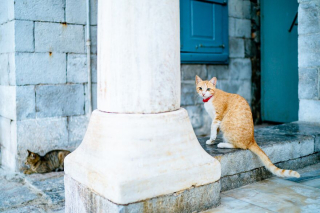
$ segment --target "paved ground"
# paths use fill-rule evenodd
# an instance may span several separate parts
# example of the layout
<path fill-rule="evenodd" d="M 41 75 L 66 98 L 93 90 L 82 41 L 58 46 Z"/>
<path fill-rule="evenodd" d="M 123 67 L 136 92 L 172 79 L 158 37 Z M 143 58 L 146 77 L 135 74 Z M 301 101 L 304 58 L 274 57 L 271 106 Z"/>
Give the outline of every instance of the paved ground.
<path fill-rule="evenodd" d="M 302 176 L 300 179 L 283 179 L 274 177 L 263 181 L 252 184 L 236 189 L 227 191 L 222 193 L 222 204 L 218 208 L 207 211 L 204 213 L 229 212 L 245 213 L 256 212 L 286 212 L 290 213 L 297 212 L 310 212 L 315 213 L 320 212 L 320 164 L 316 164 L 305 168 L 299 171 Z M 22 174 L 8 173 L 0 169 L 0 212 L 11 213 L 28 213 L 51 212 L 61 213 L 64 212 L 64 195 L 63 172 L 55 173 L 49 173 L 44 175 L 36 174 L 26 176 Z"/>
<path fill-rule="evenodd" d="M 315 164 L 317 165 L 310 166 L 300 170 L 301 178 L 297 179 L 283 179 L 275 177 L 236 189 L 227 191 L 222 193 L 222 198 L 221 205 L 217 208 L 202 213 L 231 213 L 238 212 L 236 213 L 274 212 L 293 213 L 297 212 L 308 213 L 320 213 L 320 164 Z"/>
<path fill-rule="evenodd" d="M 44 212 L 48 213 L 53 212 L 60 213 L 64 212 L 64 191 L 63 172 L 50 173 L 42 175 L 40 174 L 35 174 L 28 176 L 21 174 L 4 172 L 1 168 L 0 171 L 0 212 L 11 213 L 40 213 Z"/>

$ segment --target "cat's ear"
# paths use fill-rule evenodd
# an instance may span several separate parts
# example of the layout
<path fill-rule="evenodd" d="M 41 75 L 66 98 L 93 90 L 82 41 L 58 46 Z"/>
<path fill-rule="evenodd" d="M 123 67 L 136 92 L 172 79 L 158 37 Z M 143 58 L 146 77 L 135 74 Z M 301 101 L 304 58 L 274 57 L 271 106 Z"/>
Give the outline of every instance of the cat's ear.
<path fill-rule="evenodd" d="M 213 84 L 213 86 L 216 86 L 217 80 L 216 76 L 215 78 L 214 76 L 209 82 Z"/>
<path fill-rule="evenodd" d="M 29 150 L 27 150 L 28 154 L 30 154 L 32 152 Z"/>
<path fill-rule="evenodd" d="M 196 85 L 203 80 L 198 76 L 196 74 L 195 79 Z"/>

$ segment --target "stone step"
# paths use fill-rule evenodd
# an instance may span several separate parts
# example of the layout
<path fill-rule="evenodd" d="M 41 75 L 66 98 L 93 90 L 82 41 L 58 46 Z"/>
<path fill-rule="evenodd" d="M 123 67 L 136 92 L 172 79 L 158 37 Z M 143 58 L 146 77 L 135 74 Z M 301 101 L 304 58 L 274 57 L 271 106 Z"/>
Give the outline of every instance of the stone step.
<path fill-rule="evenodd" d="M 296 170 L 320 162 L 320 124 L 301 122 L 294 122 L 286 124 L 256 129 L 255 132 L 255 138 L 258 144 L 278 168 Z M 272 175 L 262 164 L 257 156 L 248 150 L 234 149 L 223 149 L 217 148 L 217 144 L 222 142 L 222 136 L 220 133 L 216 141 L 213 145 L 206 145 L 206 141 L 209 137 L 198 138 L 201 145 L 209 154 L 219 160 L 221 164 L 222 170 L 220 182 L 221 182 L 221 191 L 225 191 L 236 188 L 271 177 Z"/>

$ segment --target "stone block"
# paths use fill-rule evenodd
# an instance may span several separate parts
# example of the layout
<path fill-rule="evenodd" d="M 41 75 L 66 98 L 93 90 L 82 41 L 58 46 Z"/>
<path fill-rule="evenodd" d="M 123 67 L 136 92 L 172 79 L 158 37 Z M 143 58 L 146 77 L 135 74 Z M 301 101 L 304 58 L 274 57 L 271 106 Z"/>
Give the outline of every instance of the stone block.
<path fill-rule="evenodd" d="M 247 19 L 241 19 L 230 17 L 229 18 L 229 36 L 233 37 L 250 38 L 251 36 L 251 20 Z"/>
<path fill-rule="evenodd" d="M 245 52 L 244 43 L 244 39 L 240 38 L 229 37 L 229 56 L 232 58 L 243 58 L 244 56 L 244 50 Z"/>
<path fill-rule="evenodd" d="M 299 35 L 298 44 L 299 50 L 299 54 L 310 53 L 308 52 L 320 53 L 320 45 L 319 34 L 310 34 L 306 35 Z"/>
<path fill-rule="evenodd" d="M 256 47 L 253 40 L 251 39 L 245 39 L 245 57 L 254 57 L 257 53 Z"/>
<path fill-rule="evenodd" d="M 88 82 L 88 78 L 87 61 L 87 56 L 84 54 L 68 54 L 68 58 L 67 71 L 67 82 L 76 83 L 84 83 Z"/>
<path fill-rule="evenodd" d="M 31 119 L 16 122 L 17 123 L 17 146 L 18 152 L 16 157 L 18 161 L 18 169 L 24 167 L 24 162 L 27 156 L 27 149 L 40 154 L 43 155 L 49 151 L 56 149 L 69 149 L 68 137 L 67 122 L 67 118 L 63 117 L 58 118 Z"/>
<path fill-rule="evenodd" d="M 0 86 L 0 116 L 13 120 L 17 119 L 16 118 L 16 87 L 14 86 Z"/>
<path fill-rule="evenodd" d="M 83 212 L 99 212 L 102 208 L 104 212 L 112 213 L 129 212 L 167 212 L 165 213 L 183 212 L 190 213 L 203 211 L 218 206 L 220 203 L 220 181 L 199 187 L 195 187 L 171 194 L 166 195 L 162 195 L 158 197 L 125 205 L 118 205 L 95 193 L 90 189 L 74 180 L 70 177 L 66 175 L 65 180 L 66 206 L 66 213 Z"/>
<path fill-rule="evenodd" d="M 196 65 L 188 64 L 185 64 L 181 65 L 181 70 L 182 80 L 191 80 L 195 81 L 195 76 L 197 75 L 203 80 L 207 80 L 207 72 L 206 65 Z"/>
<path fill-rule="evenodd" d="M 73 146 L 74 148 L 75 149 L 82 141 L 86 132 L 89 119 L 87 116 L 73 116 L 68 118 L 68 138 L 69 144 Z"/>
<path fill-rule="evenodd" d="M 202 120 L 202 116 L 201 118 L 202 112 L 202 110 L 201 105 L 198 105 L 194 106 L 188 106 L 184 107 L 188 112 L 189 120 L 190 118 L 192 126 L 195 130 L 195 128 L 198 128 L 202 126 L 203 125 Z"/>
<path fill-rule="evenodd" d="M 320 120 L 320 100 L 310 100 L 300 99 L 299 106 L 299 121 L 315 122 L 319 122 Z"/>
<path fill-rule="evenodd" d="M 193 105 L 202 103 L 202 99 L 199 96 L 196 91 L 196 88 L 195 81 L 185 81 L 181 83 L 181 104 L 182 106 Z"/>
<path fill-rule="evenodd" d="M 298 12 L 299 13 L 298 18 L 298 24 L 299 22 L 298 29 L 298 34 L 300 35 L 314 33 L 320 33 L 320 25 L 319 21 L 320 17 L 320 2 L 318 1 L 310 1 L 299 5 Z"/>
<path fill-rule="evenodd" d="M 247 19 L 251 19 L 251 1 L 249 0 L 244 0 L 243 3 L 243 7 L 242 5 L 243 9 L 243 18 Z"/>
<path fill-rule="evenodd" d="M 14 44 L 15 42 L 14 25 L 15 21 L 11 21 L 4 24 L 0 25 L 0 53 L 10 53 L 14 52 L 15 48 Z"/>
<path fill-rule="evenodd" d="M 44 0 L 40 1 L 36 0 L 18 0 L 20 1 L 15 1 L 14 10 L 15 8 L 15 18 L 17 19 L 28 20 L 39 21 L 60 22 L 65 22 L 64 18 L 65 2 L 64 0 Z"/>
<path fill-rule="evenodd" d="M 244 59 L 231 59 L 229 65 L 216 65 L 212 66 L 212 65 L 208 66 L 208 78 L 217 77 L 218 81 L 217 86 L 219 82 L 219 80 L 251 80 L 252 70 L 251 64 L 251 60 L 247 58 L 242 58 Z"/>
<path fill-rule="evenodd" d="M 31 213 L 29 212 L 36 213 L 43 213 L 43 211 L 37 206 L 28 205 L 28 206 L 19 207 L 17 208 L 2 212 L 5 213 Z"/>
<path fill-rule="evenodd" d="M 15 20 L 15 51 L 26 52 L 33 52 L 34 50 L 34 23 L 31 21 L 25 21 Z"/>
<path fill-rule="evenodd" d="M 59 52 L 80 53 L 84 53 L 85 40 L 84 35 L 84 27 L 81 25 L 72 25 L 61 23 L 55 23 L 35 22 L 35 52 Z"/>
<path fill-rule="evenodd" d="M 228 3 L 228 13 L 229 17 L 239 18 L 243 18 L 244 14 L 244 1 L 240 0 L 241 1 L 237 0 L 229 0 Z"/>
<path fill-rule="evenodd" d="M 1 2 L 0 13 L 0 24 L 10 21 L 14 19 L 14 0 L 6 0 Z"/>
<path fill-rule="evenodd" d="M 318 52 L 303 52 L 305 53 L 300 52 L 300 47 L 299 45 L 298 52 L 298 64 L 299 68 L 308 67 L 319 67 L 320 65 L 320 53 Z"/>
<path fill-rule="evenodd" d="M 206 136 L 210 136 L 211 130 L 211 126 L 212 120 L 209 115 L 204 108 L 204 106 L 202 105 L 200 105 L 202 110 L 202 115 L 201 113 L 200 117 L 202 121 L 202 126 L 199 128 L 195 128 L 194 130 L 197 136 L 202 136 L 202 137 Z"/>
<path fill-rule="evenodd" d="M 84 89 L 83 85 L 79 84 L 70 84 L 66 85 L 44 85 L 36 86 L 36 115 L 38 118 L 45 117 L 68 116 L 79 115 L 84 115 Z"/>
<path fill-rule="evenodd" d="M 14 53 L 11 53 L 7 54 L 0 54 L 0 85 L 8 86 L 11 85 L 15 85 L 15 60 Z"/>
<path fill-rule="evenodd" d="M 16 87 L 16 104 L 17 120 L 22 120 L 26 119 L 35 118 L 35 86 L 20 86 Z"/>
<path fill-rule="evenodd" d="M 15 58 L 16 56 L 16 85 L 44 84 L 57 84 L 66 82 L 66 55 L 63 53 L 59 53 L 53 52 L 55 53 L 16 53 Z"/>
<path fill-rule="evenodd" d="M 317 69 L 315 68 L 309 68 L 311 69 L 304 68 L 300 68 L 299 71 L 299 99 L 318 99 L 319 97 L 319 92 L 318 88 L 319 80 L 319 74 Z"/>
<path fill-rule="evenodd" d="M 0 135 L 1 153 L 1 163 L 0 163 L 2 167 L 9 167 L 10 163 L 11 158 L 12 159 L 14 151 L 14 143 L 11 143 L 11 120 L 0 116 Z"/>
<path fill-rule="evenodd" d="M 82 25 L 86 24 L 86 9 L 87 11 L 86 4 L 86 0 L 66 0 L 66 21 L 67 23 L 84 24 Z M 97 25 L 97 0 L 91 0 L 90 3 L 90 19 L 91 25 Z"/>

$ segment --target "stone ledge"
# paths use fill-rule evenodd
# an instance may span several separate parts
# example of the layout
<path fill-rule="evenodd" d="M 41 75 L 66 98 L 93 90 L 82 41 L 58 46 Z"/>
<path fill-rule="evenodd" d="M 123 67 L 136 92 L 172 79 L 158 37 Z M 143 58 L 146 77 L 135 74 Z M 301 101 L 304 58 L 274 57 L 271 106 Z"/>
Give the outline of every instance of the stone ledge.
<path fill-rule="evenodd" d="M 189 213 L 202 211 L 216 207 L 220 204 L 220 183 L 219 181 L 206 185 L 191 188 L 183 191 L 157 197 L 139 202 L 126 205 L 122 205 L 116 204 L 90 190 L 90 189 L 76 181 L 67 175 L 65 175 L 65 184 L 66 204 L 65 211 L 74 213 L 91 212 L 97 212 L 120 213 L 128 212 L 132 213 L 149 212 L 164 212 L 169 213 L 180 212 Z"/>
<path fill-rule="evenodd" d="M 315 164 L 320 162 L 320 124 L 301 122 L 292 123 L 269 127 L 255 130 L 255 138 L 260 147 L 264 150 L 271 160 L 277 166 L 284 169 L 290 169 L 295 170 L 310 165 Z M 256 156 L 248 150 L 232 149 L 221 149 L 217 148 L 217 144 L 222 142 L 222 136 L 220 133 L 214 145 L 206 145 L 205 142 L 208 138 L 198 138 L 199 142 L 206 152 L 220 161 L 221 165 L 221 190 L 224 191 L 239 187 L 271 177 L 273 175 L 263 167 L 258 157 Z"/>

